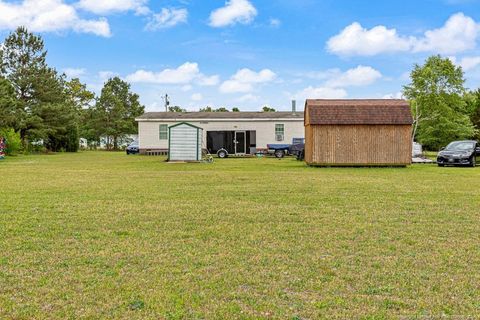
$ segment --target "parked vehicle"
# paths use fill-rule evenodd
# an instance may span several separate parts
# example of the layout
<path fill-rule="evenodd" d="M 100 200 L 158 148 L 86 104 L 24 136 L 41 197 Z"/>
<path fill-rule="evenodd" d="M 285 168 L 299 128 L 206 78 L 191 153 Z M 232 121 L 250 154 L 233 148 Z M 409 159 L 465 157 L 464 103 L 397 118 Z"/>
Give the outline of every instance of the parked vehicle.
<path fill-rule="evenodd" d="M 423 147 L 420 143 L 414 142 L 413 141 L 412 148 L 412 156 L 413 158 L 418 157 L 422 157 L 423 155 Z"/>
<path fill-rule="evenodd" d="M 297 155 L 298 152 L 304 149 L 304 143 L 305 139 L 303 138 L 293 138 L 292 143 L 293 144 L 268 144 L 267 146 L 269 153 L 273 154 L 278 158 L 282 158 L 286 156 L 287 155 Z"/>
<path fill-rule="evenodd" d="M 268 153 L 271 154 L 276 155 L 274 156 L 278 158 L 282 158 L 286 155 L 288 155 L 288 152 L 291 145 L 289 144 L 269 144 L 267 145 L 268 151 Z"/>
<path fill-rule="evenodd" d="M 126 149 L 126 153 L 127 155 L 134 154 L 138 154 L 139 152 L 139 145 L 138 141 L 134 141 L 128 145 Z"/>
<path fill-rule="evenodd" d="M 475 167 L 477 162 L 480 161 L 480 145 L 477 141 L 469 140 L 464 141 L 455 141 L 450 143 L 447 147 L 443 148 L 439 153 L 437 157 L 437 162 L 438 166 L 442 167 L 447 165 L 460 166 L 468 166 Z"/>
<path fill-rule="evenodd" d="M 287 155 L 296 155 L 301 148 L 301 145 L 305 145 L 305 139 L 303 138 L 293 138 L 292 143 L 293 144 L 269 144 L 267 145 L 268 151 L 268 153 L 275 155 L 275 157 L 279 158 L 283 158 Z"/>
<path fill-rule="evenodd" d="M 292 144 L 290 148 L 289 149 L 289 153 L 295 156 L 297 160 L 302 161 L 304 160 L 305 148 L 304 138 L 302 143 Z"/>

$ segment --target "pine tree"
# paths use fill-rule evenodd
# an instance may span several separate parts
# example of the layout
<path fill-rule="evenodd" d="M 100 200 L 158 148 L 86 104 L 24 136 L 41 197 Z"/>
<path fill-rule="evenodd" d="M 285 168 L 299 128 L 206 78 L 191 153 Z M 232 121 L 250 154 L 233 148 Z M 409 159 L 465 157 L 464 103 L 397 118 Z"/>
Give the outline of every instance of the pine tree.
<path fill-rule="evenodd" d="M 84 86 L 78 80 L 67 82 L 65 75 L 59 75 L 55 69 L 49 67 L 46 62 L 46 52 L 42 38 L 29 32 L 26 28 L 20 27 L 5 39 L 4 43 L 0 50 L 0 78 L 5 78 L 0 85 L 0 92 L 4 91 L 13 95 L 16 102 L 13 107 L 14 119 L 13 128 L 19 132 L 24 146 L 28 148 L 28 142 L 42 140 L 46 148 L 52 151 L 58 151 L 63 150 L 74 151 L 78 150 L 78 137 L 81 109 L 87 99 L 93 99 L 92 94 L 87 92 Z M 11 89 L 6 85 L 5 80 L 9 82 Z M 0 98 L 0 104 L 6 99 Z"/>
<path fill-rule="evenodd" d="M 106 136 L 109 140 L 107 144 L 107 148 L 113 147 L 114 150 L 118 149 L 118 143 L 121 138 L 129 134 L 134 134 L 138 132 L 138 127 L 134 119 L 144 113 L 144 107 L 140 104 L 138 95 L 130 91 L 130 84 L 122 80 L 118 76 L 107 81 L 104 86 L 95 108 L 94 117 L 95 115 L 94 127 L 99 128 L 101 133 Z"/>
<path fill-rule="evenodd" d="M 6 79 L 0 77 L 0 129 L 12 128 L 18 130 L 19 128 L 18 118 L 21 118 L 20 112 L 19 103 L 16 97 L 14 89 L 10 82 Z"/>
<path fill-rule="evenodd" d="M 0 76 L 6 79 L 10 82 L 14 89 L 16 97 L 19 101 L 19 106 L 20 112 L 17 113 L 15 128 L 20 131 L 21 138 L 25 146 L 31 130 L 38 130 L 41 125 L 41 119 L 35 113 L 35 106 L 38 105 L 40 99 L 36 93 L 37 88 L 36 84 L 38 80 L 48 67 L 46 63 L 46 53 L 43 41 L 40 37 L 28 32 L 25 27 L 19 27 L 5 39 L 2 47 L 0 47 Z"/>

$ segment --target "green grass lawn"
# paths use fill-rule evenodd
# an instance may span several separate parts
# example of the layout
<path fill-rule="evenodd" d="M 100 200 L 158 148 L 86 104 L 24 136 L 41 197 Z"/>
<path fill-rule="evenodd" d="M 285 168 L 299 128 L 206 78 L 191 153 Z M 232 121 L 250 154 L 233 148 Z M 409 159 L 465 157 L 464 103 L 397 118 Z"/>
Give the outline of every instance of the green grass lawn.
<path fill-rule="evenodd" d="M 0 162 L 0 319 L 97 319 L 104 318 L 142 319 L 373 319 L 447 317 L 462 319 L 477 318 L 480 313 L 480 168 L 439 168 L 434 165 L 420 165 L 404 168 L 310 168 L 292 159 L 228 159 L 209 164 L 169 164 L 156 157 L 126 156 L 122 153 L 85 152 L 42 156 L 19 156 Z"/>

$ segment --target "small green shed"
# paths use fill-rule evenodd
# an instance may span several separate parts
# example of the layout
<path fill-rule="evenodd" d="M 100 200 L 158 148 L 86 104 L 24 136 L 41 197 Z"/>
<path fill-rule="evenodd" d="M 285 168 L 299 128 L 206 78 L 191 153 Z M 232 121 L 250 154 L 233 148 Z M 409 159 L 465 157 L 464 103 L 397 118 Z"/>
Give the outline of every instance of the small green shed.
<path fill-rule="evenodd" d="M 185 122 L 179 123 L 169 127 L 169 139 L 168 143 L 169 147 L 168 157 L 168 161 L 200 161 L 202 158 L 203 129 L 201 128 Z"/>

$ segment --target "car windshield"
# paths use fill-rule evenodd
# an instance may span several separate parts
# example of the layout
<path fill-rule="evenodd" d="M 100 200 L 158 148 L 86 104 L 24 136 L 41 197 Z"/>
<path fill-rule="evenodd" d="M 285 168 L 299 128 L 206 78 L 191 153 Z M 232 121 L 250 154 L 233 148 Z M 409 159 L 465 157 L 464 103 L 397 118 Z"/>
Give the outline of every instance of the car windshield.
<path fill-rule="evenodd" d="M 138 146 L 138 141 L 135 141 L 133 142 L 128 146 L 133 147 L 134 147 Z"/>
<path fill-rule="evenodd" d="M 445 150 L 454 151 L 468 151 L 473 149 L 474 147 L 474 143 L 472 142 L 467 142 L 463 141 L 465 142 L 453 142 L 448 145 L 445 149 Z"/>

